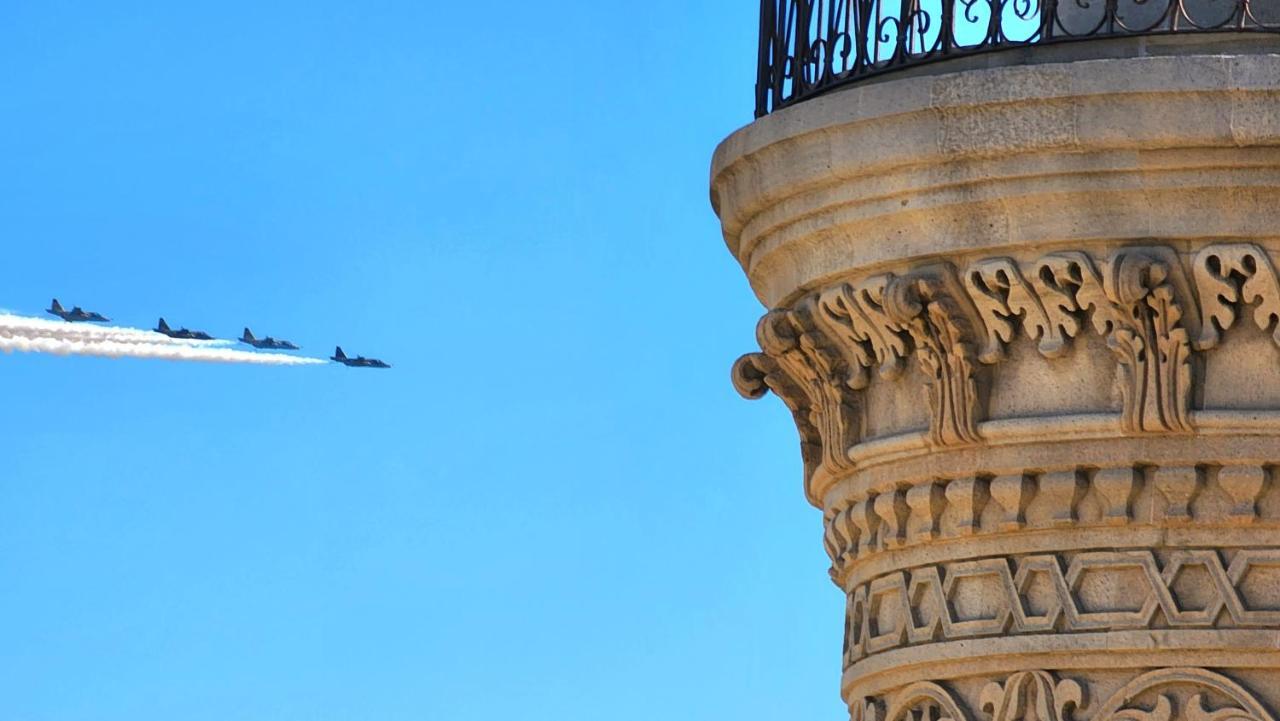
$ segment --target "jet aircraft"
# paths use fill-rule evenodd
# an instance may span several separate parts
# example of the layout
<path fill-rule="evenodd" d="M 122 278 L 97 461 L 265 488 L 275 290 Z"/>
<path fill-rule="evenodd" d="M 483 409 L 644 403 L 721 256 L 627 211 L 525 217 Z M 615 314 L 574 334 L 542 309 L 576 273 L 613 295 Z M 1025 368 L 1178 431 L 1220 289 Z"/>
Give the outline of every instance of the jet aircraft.
<path fill-rule="evenodd" d="M 255 338 L 250 329 L 246 327 L 244 329 L 242 337 L 238 340 L 259 349 L 292 350 L 299 350 L 300 347 L 289 341 L 276 339 L 270 336 L 263 338 Z"/>
<path fill-rule="evenodd" d="M 51 307 L 46 312 L 57 316 L 68 322 L 109 322 L 108 318 L 96 312 L 85 311 L 78 306 L 73 307 L 70 311 L 65 310 L 56 298 L 51 301 Z"/>
<path fill-rule="evenodd" d="M 193 331 L 185 328 L 181 328 L 177 330 L 171 329 L 162 316 L 158 322 L 157 328 L 154 329 L 155 332 L 163 334 L 171 338 L 189 340 L 213 340 L 213 337 L 207 333 L 200 331 Z"/>
<path fill-rule="evenodd" d="M 353 358 L 347 357 L 340 346 L 336 348 L 331 360 L 345 365 L 349 367 L 378 368 L 390 368 L 390 365 L 380 360 L 374 359 L 370 359 L 360 356 Z"/>

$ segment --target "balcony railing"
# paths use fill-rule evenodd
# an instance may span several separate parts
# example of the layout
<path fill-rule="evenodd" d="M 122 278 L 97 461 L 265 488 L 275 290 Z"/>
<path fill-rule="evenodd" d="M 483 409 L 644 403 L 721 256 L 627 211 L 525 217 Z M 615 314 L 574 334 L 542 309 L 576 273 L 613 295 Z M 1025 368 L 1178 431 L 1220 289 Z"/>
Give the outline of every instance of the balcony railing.
<path fill-rule="evenodd" d="M 1204 32 L 1280 32 L 1280 0 L 762 0 L 756 107 L 757 117 L 837 87 L 888 72 L 955 57 L 1017 47 L 1108 37 Z"/>

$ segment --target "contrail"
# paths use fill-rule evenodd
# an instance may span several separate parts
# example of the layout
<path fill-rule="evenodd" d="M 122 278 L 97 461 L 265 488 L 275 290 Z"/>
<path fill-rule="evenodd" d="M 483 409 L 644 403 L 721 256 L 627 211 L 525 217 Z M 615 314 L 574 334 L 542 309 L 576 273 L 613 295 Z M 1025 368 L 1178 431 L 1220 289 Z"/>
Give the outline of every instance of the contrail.
<path fill-rule="evenodd" d="M 0 329 L 9 329 L 24 337 L 38 337 L 87 342 L 108 341 L 123 343 L 136 343 L 192 346 L 201 347 L 229 345 L 232 341 L 218 339 L 210 340 L 177 339 L 152 331 L 126 327 L 74 324 L 0 312 Z"/>
<path fill-rule="evenodd" d="M 292 366 L 325 364 L 325 360 L 275 353 L 250 352 L 219 347 L 214 343 L 170 338 L 161 334 L 136 329 L 112 327 L 70 326 L 33 318 L 0 313 L 0 350 L 7 353 L 18 352 L 47 353 L 59 355 L 82 355 L 115 358 L 151 358 L 168 360 Z"/>
<path fill-rule="evenodd" d="M 273 353 L 258 353 L 224 348 L 140 343 L 124 343 L 113 341 L 81 341 L 44 337 L 24 337 L 10 329 L 0 328 L 0 350 L 10 354 L 15 351 L 22 352 L 47 353 L 59 355 L 82 355 L 115 358 L 148 358 L 172 360 L 293 366 L 325 364 L 324 360 Z"/>

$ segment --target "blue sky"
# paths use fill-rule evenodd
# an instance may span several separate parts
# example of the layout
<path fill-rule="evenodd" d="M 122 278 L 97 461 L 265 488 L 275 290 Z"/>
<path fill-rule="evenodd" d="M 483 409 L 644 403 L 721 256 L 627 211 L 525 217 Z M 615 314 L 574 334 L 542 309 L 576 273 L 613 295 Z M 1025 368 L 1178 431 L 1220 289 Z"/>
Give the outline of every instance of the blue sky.
<path fill-rule="evenodd" d="M 0 356 L 0 458 L 0 718 L 25 721 L 393 719 L 775 719 L 836 717 L 843 600 L 826 579 L 818 513 L 804 504 L 794 428 L 779 401 L 742 402 L 727 381 L 733 358 L 751 348 L 759 307 L 723 244 L 706 196 L 709 159 L 715 142 L 752 117 L 756 6 L 738 0 L 610 2 L 39 2 L 0 4 L 0 230 L 4 251 L 0 307 L 37 314 L 53 296 L 147 327 L 162 313 L 172 322 L 229 336 L 247 324 L 327 356 L 334 344 L 395 363 L 393 371 L 223 366 L 24 355 Z"/>

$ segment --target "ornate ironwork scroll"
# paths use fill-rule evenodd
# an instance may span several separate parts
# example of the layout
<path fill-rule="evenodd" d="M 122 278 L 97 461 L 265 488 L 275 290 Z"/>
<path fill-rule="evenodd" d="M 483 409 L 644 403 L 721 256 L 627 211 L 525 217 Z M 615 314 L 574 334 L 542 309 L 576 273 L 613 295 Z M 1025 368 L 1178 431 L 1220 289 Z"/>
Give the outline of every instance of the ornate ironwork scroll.
<path fill-rule="evenodd" d="M 1198 32 L 1280 32 L 1280 3 L 1270 0 L 955 0 L 762 0 L 756 105 L 756 117 L 838 86 L 886 72 L 953 57 L 1014 47 L 1108 37 Z"/>

